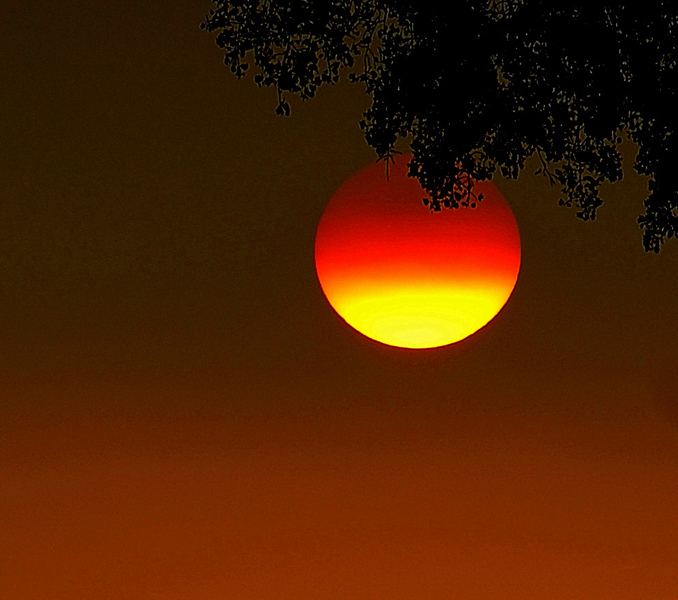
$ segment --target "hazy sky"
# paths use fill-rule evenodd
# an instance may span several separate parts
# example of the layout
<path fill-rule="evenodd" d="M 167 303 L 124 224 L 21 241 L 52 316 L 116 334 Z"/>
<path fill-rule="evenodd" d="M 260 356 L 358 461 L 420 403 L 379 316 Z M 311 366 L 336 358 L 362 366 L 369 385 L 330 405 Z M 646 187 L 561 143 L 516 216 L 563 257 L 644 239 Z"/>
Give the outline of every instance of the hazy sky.
<path fill-rule="evenodd" d="M 632 171 L 633 147 L 626 146 L 625 180 L 607 188 L 597 222 L 585 224 L 557 204 L 558 192 L 529 165 L 518 182 L 494 179 L 514 209 L 522 235 L 523 261 L 517 287 L 501 314 L 474 337 L 450 347 L 427 351 L 395 349 L 370 341 L 346 326 L 326 302 L 315 277 L 312 240 L 324 205 L 343 180 L 375 158 L 356 125 L 368 101 L 361 88 L 342 85 L 305 104 L 293 101 L 291 118 L 275 117 L 275 93 L 230 75 L 212 36 L 197 29 L 210 3 L 41 1 L 5 5 L 0 23 L 0 462 L 0 597 L 4 600 L 444 600 L 676 600 L 678 596 L 678 396 L 676 391 L 678 242 L 668 242 L 659 256 L 644 254 L 636 221 L 647 187 Z"/>

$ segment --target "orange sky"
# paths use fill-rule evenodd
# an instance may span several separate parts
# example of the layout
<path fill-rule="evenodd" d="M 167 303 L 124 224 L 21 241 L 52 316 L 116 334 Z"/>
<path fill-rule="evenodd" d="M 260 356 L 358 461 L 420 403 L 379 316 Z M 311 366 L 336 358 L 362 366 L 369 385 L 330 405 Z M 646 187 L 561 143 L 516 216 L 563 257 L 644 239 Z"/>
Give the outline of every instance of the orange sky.
<path fill-rule="evenodd" d="M 644 180 L 632 175 L 603 191 L 607 201 L 595 223 L 584 224 L 557 204 L 558 194 L 528 166 L 519 182 L 495 181 L 512 206 L 522 234 L 522 265 L 517 287 L 501 314 L 478 334 L 453 347 L 418 352 L 386 347 L 357 334 L 328 307 L 315 276 L 313 249 L 316 227 L 328 198 L 347 177 L 374 158 L 356 125 L 367 101 L 358 87 L 340 86 L 303 105 L 294 101 L 290 120 L 274 116 L 275 94 L 230 76 L 211 37 L 197 28 L 210 3 L 182 8 L 159 2 L 65 2 L 10 5 L 0 24 L 0 63 L 5 79 L 1 96 L 0 199 L 0 597 L 4 600 L 215 600 L 499 600 L 676 600 L 678 596 L 678 406 L 675 388 L 677 242 L 669 242 L 658 257 L 644 254 L 635 220 L 646 191 Z"/>

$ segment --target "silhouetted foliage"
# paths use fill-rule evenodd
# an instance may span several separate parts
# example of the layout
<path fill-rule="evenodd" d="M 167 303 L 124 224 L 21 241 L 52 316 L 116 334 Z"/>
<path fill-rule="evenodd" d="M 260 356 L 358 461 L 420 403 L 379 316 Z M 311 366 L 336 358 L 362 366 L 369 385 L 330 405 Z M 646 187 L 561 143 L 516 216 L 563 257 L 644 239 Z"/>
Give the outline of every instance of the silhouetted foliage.
<path fill-rule="evenodd" d="M 460 0 L 446 5 L 453 8 L 448 15 L 432 0 L 217 0 L 201 27 L 217 34 L 216 42 L 225 52 L 225 63 L 237 77 L 243 77 L 252 63 L 256 66 L 255 83 L 278 88 L 277 114 L 290 115 L 286 94 L 297 94 L 303 99 L 312 98 L 321 85 L 338 83 L 342 71 L 347 71 L 350 80 L 364 84 L 373 101 L 360 123 L 367 142 L 388 165 L 398 140 L 409 136 L 413 157 L 409 170 L 430 194 L 432 210 L 469 204 L 474 198 L 471 179 L 489 179 L 498 167 L 503 175 L 515 179 L 530 156 L 539 156 L 541 166 L 537 171 L 562 188 L 561 204 L 574 207 L 582 220 L 596 219 L 601 183 L 617 181 L 622 175 L 619 146 L 623 132 L 639 146 L 634 169 L 650 177 L 644 215 L 639 217 L 645 250 L 658 252 L 665 240 L 678 235 L 678 136 L 676 131 L 678 3 L 673 0 L 624 1 L 601 3 L 594 0 L 547 1 L 543 0 Z"/>

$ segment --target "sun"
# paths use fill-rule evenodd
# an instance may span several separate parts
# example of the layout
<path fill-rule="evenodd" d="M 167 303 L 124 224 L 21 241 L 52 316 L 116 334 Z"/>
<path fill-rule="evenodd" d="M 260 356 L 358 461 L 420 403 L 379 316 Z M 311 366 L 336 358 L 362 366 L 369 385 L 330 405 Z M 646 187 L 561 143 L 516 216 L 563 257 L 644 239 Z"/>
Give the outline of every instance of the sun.
<path fill-rule="evenodd" d="M 315 264 L 320 285 L 329 303 L 348 324 L 367 337 L 387 345 L 406 348 L 433 348 L 455 343 L 468 337 L 492 320 L 506 303 L 516 285 L 521 259 L 520 236 L 515 218 L 507 201 L 491 182 L 476 182 L 474 191 L 483 195 L 483 200 L 473 208 L 445 209 L 434 214 L 421 201 L 426 195 L 416 179 L 406 176 L 410 155 L 397 157 L 390 168 L 388 180 L 382 163 L 370 164 L 347 180 L 331 198 L 319 222 L 315 242 Z"/>

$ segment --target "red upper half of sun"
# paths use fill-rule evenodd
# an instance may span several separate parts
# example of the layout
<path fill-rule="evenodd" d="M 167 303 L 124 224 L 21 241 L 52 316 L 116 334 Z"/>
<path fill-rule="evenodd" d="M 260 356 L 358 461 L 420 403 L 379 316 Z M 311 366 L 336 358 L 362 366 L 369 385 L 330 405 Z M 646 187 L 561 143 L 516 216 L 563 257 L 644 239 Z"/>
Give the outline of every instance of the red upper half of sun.
<path fill-rule="evenodd" d="M 489 182 L 476 182 L 474 192 L 484 197 L 474 208 L 445 209 L 434 213 L 422 201 L 426 195 L 417 180 L 406 175 L 409 156 L 398 157 L 390 169 L 390 177 L 386 179 L 384 164 L 378 163 L 364 168 L 344 183 L 330 200 L 318 226 L 315 249 L 317 272 L 322 288 L 330 303 L 349 324 L 368 336 L 388 344 L 409 347 L 430 347 L 458 341 L 484 325 L 501 309 L 515 285 L 520 265 L 520 239 L 517 225 L 509 205 L 494 185 Z M 436 321 L 447 333 L 439 335 L 434 332 Z M 407 331 L 387 333 L 399 323 Z M 460 322 L 455 326 L 455 309 Z"/>

